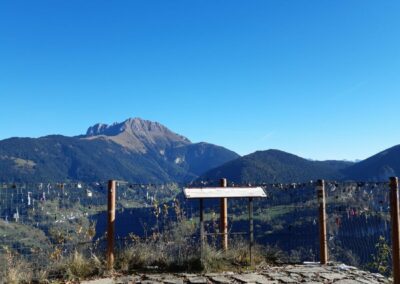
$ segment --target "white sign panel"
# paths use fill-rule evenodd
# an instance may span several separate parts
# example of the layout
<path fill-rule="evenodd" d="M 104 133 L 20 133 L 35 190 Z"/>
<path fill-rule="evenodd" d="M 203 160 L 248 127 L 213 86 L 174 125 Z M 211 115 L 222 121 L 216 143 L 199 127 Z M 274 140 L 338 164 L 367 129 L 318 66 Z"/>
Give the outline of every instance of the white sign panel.
<path fill-rule="evenodd" d="M 261 198 L 266 197 L 266 193 L 264 191 L 261 187 L 210 187 L 208 188 L 185 188 L 184 193 L 185 197 L 189 199 L 196 198 L 250 198 L 248 197 Z"/>

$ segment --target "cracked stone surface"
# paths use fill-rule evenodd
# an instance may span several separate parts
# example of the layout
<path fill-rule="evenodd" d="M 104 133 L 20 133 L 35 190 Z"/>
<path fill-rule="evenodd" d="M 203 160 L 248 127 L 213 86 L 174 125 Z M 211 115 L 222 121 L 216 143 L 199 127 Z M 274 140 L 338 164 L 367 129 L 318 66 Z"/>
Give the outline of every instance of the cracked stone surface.
<path fill-rule="evenodd" d="M 166 284 L 210 284 L 214 283 L 225 284 L 231 283 L 236 284 L 245 284 L 249 283 L 260 284 L 300 283 L 317 284 L 326 284 L 330 283 L 341 284 L 369 284 L 392 283 L 391 280 L 379 274 L 362 271 L 354 267 L 348 266 L 341 264 L 331 264 L 324 266 L 317 264 L 305 264 L 301 265 L 294 265 L 272 266 L 265 267 L 254 272 L 246 272 L 240 273 L 228 272 L 201 274 L 170 273 L 160 274 L 136 274 L 127 276 L 80 282 L 86 284 L 132 284 L 136 283 L 147 284 L 155 284 L 159 283 Z"/>

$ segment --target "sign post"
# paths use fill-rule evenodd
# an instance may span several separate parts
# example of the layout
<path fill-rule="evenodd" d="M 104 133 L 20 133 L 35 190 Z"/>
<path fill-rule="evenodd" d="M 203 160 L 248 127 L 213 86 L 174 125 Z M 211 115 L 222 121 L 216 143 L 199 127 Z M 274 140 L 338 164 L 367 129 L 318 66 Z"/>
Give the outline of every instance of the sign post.
<path fill-rule="evenodd" d="M 197 188 L 185 188 L 184 191 L 185 198 L 190 199 L 200 199 L 200 231 L 201 253 L 201 260 L 203 260 L 204 253 L 205 239 L 204 216 L 204 206 L 203 199 L 221 199 L 221 232 L 223 243 L 222 242 L 224 250 L 228 249 L 227 211 L 226 202 L 228 198 L 248 198 L 249 202 L 249 245 L 250 265 L 254 266 L 254 258 L 253 254 L 254 238 L 253 215 L 253 198 L 264 198 L 267 196 L 261 187 L 227 187 L 226 179 L 221 179 L 221 187 Z"/>
<path fill-rule="evenodd" d="M 227 209 L 228 201 L 226 197 L 220 199 L 220 228 L 222 244 L 222 249 L 227 252 L 228 246 L 228 211 Z M 220 186 L 223 187 L 227 187 L 227 179 L 224 178 L 220 180 Z"/>

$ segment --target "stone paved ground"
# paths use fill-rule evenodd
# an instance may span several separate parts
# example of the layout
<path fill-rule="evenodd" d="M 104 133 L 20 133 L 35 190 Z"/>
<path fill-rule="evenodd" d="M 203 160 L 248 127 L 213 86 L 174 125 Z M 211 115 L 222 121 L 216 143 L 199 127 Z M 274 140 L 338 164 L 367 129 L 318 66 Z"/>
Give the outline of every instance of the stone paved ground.
<path fill-rule="evenodd" d="M 159 284 L 163 283 L 168 284 L 197 284 L 218 283 L 222 284 L 229 283 L 236 283 L 240 284 L 253 283 L 276 283 L 307 283 L 311 284 L 324 283 L 350 284 L 385 283 L 391 283 L 391 281 L 379 274 L 374 274 L 341 264 L 332 264 L 327 266 L 323 266 L 315 264 L 305 264 L 303 265 L 297 265 L 275 266 L 267 267 L 256 272 L 248 273 L 238 273 L 230 272 L 202 274 L 187 274 L 183 273 L 173 274 L 139 274 L 128 276 L 89 281 L 81 282 L 85 284 L 131 284 L 135 283 L 150 284 Z"/>

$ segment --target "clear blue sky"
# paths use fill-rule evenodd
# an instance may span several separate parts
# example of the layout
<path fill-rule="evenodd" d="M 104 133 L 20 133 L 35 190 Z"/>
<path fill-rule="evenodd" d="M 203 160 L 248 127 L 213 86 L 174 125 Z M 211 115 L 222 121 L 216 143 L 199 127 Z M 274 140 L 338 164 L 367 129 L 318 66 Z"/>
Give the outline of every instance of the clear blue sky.
<path fill-rule="evenodd" d="M 97 122 L 110 123 L 132 117 L 139 117 L 160 122 L 195 142 L 206 141 L 224 146 L 243 154 L 276 147 L 312 159 L 361 159 L 400 142 L 400 1 L 338 0 L 257 0 L 244 1 L 224 0 L 94 1 L 71 0 L 27 1 L 11 0 L 0 2 L 0 139 L 16 136 L 30 136 L 35 137 L 51 134 L 77 135 L 85 132 L 87 127 Z"/>

